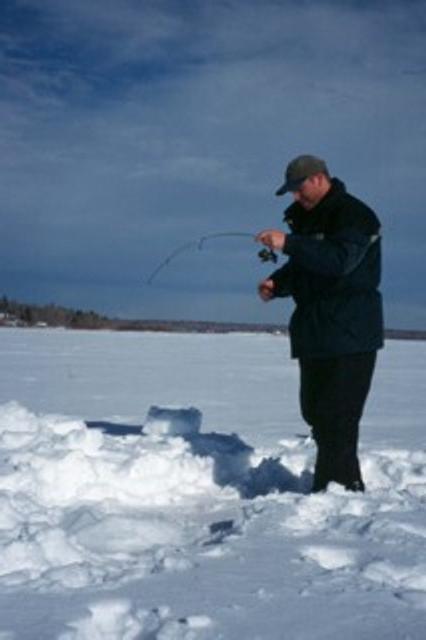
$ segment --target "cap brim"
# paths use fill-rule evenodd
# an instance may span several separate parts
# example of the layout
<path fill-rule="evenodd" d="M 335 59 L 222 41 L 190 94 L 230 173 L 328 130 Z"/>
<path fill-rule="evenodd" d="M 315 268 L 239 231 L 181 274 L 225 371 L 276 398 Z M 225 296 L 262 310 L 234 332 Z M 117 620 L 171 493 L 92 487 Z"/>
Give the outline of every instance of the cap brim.
<path fill-rule="evenodd" d="M 287 183 L 286 183 L 282 185 L 275 193 L 276 196 L 280 196 L 283 195 L 288 192 Z"/>
<path fill-rule="evenodd" d="M 289 192 L 296 191 L 306 179 L 306 177 L 300 178 L 302 179 L 291 181 L 287 181 L 277 190 L 275 194 L 276 196 L 280 196 L 285 194 Z"/>

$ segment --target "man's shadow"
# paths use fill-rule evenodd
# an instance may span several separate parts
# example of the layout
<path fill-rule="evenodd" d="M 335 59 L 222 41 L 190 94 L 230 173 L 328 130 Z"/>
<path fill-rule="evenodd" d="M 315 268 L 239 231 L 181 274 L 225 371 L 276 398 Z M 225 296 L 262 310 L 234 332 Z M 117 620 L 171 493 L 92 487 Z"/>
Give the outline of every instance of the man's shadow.
<path fill-rule="evenodd" d="M 212 458 L 214 462 L 214 482 L 222 487 L 231 487 L 237 490 L 241 497 L 251 499 L 274 492 L 282 493 L 287 492 L 308 494 L 312 483 L 312 474 L 305 469 L 299 477 L 295 475 L 280 462 L 279 458 L 265 458 L 256 466 L 251 466 L 251 457 L 255 449 L 246 443 L 236 433 L 231 435 L 212 432 L 207 434 L 199 433 L 191 433 L 179 435 L 190 445 L 192 455 Z M 133 425 L 114 423 L 103 421 L 87 421 L 86 426 L 91 429 L 99 429 L 104 433 L 111 436 L 132 437 L 145 437 L 143 425 Z"/>

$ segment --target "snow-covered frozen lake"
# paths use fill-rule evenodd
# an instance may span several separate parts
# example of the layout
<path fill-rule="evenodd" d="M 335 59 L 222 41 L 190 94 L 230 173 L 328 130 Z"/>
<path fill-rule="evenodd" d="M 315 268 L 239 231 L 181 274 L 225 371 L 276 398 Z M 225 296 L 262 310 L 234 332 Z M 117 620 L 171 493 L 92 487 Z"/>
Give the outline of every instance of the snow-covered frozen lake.
<path fill-rule="evenodd" d="M 258 334 L 194 335 L 2 329 L 0 339 L 0 640 L 221 640 L 319 640 L 424 639 L 426 624 L 426 454 L 424 444 L 426 409 L 426 342 L 389 341 L 381 354 L 361 430 L 361 462 L 368 492 L 350 495 L 334 484 L 325 494 L 308 495 L 315 451 L 298 411 L 298 365 L 290 360 L 287 337 Z"/>

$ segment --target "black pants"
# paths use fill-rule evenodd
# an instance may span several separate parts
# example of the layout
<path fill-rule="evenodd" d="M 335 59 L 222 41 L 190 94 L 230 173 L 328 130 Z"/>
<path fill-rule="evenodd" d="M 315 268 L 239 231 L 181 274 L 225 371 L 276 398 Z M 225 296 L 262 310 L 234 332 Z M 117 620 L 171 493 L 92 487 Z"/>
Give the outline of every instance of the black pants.
<path fill-rule="evenodd" d="M 376 351 L 372 352 L 321 359 L 299 359 L 301 377 L 300 394 L 301 409 L 304 420 L 311 426 L 314 439 L 318 448 L 314 479 L 313 492 L 325 489 L 329 481 L 335 481 L 350 489 L 360 490 L 364 489 L 357 453 L 359 424 L 370 386 L 376 360 Z"/>

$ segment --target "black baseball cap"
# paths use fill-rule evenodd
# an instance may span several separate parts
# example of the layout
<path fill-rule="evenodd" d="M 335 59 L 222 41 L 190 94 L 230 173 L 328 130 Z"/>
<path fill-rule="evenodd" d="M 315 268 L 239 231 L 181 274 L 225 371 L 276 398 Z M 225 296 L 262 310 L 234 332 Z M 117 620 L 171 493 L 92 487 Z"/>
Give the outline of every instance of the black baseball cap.
<path fill-rule="evenodd" d="M 325 161 L 313 155 L 300 155 L 291 161 L 288 165 L 285 172 L 285 182 L 276 192 L 277 197 L 289 192 L 296 191 L 304 181 L 307 178 L 318 173 L 323 173 L 329 177 L 329 173 Z"/>

